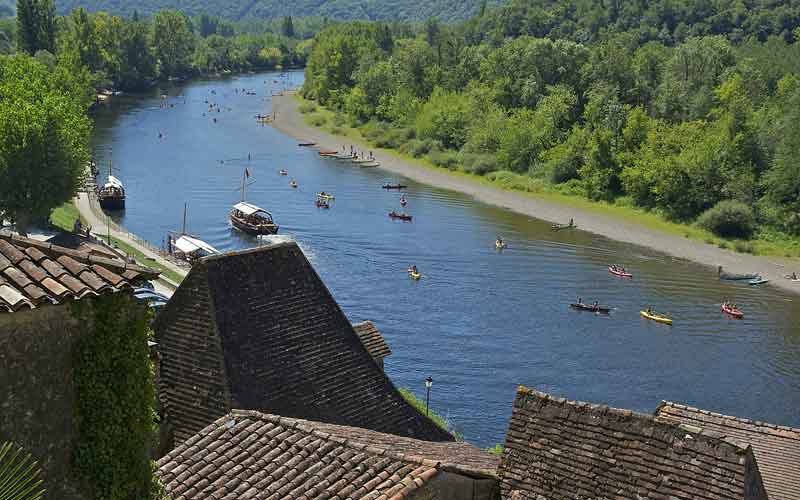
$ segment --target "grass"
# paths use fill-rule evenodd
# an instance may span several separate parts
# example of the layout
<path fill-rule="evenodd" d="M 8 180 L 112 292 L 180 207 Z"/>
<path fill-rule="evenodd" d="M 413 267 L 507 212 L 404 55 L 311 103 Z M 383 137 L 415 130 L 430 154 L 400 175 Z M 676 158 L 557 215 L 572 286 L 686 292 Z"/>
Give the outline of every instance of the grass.
<path fill-rule="evenodd" d="M 409 389 L 399 388 L 399 392 L 404 399 L 419 412 L 424 415 L 426 414 L 426 407 L 424 402 L 419 400 Z M 458 441 L 462 441 L 463 437 L 459 434 L 452 431 L 448 422 L 444 417 L 431 410 L 427 416 L 432 422 L 445 431 L 453 434 Z"/>
<path fill-rule="evenodd" d="M 128 255 L 135 258 L 137 262 L 144 266 L 159 272 L 166 277 L 179 285 L 183 281 L 184 276 L 163 265 L 147 256 L 136 248 L 111 235 L 111 244 Z M 109 237 L 105 237 L 102 239 L 106 239 Z"/>
<path fill-rule="evenodd" d="M 486 448 L 485 451 L 497 455 L 502 455 L 504 450 L 504 446 L 500 444 L 496 444 L 494 447 Z"/>
<path fill-rule="evenodd" d="M 337 126 L 319 127 L 329 132 L 365 147 L 400 158 L 417 166 L 440 172 L 446 172 L 451 175 L 505 190 L 514 191 L 562 205 L 610 217 L 656 231 L 748 254 L 757 255 L 795 258 L 800 257 L 800 240 L 763 228 L 754 239 L 748 241 L 723 239 L 697 226 L 670 221 L 660 214 L 632 206 L 625 200 L 621 200 L 619 204 L 590 200 L 579 194 L 560 192 L 557 187 L 527 176 L 501 171 L 494 175 L 481 176 L 455 169 L 438 167 L 426 157 L 417 158 L 394 149 L 376 148 L 357 128 L 342 124 Z M 313 115 L 327 124 L 343 122 L 334 111 L 318 106 Z M 302 105 L 311 102 L 298 95 L 294 96 Z M 306 122 L 310 124 L 307 115 Z"/>
<path fill-rule="evenodd" d="M 55 226 L 65 231 L 71 232 L 73 229 L 75 220 L 80 217 L 82 224 L 86 227 L 86 221 L 80 214 L 74 203 L 70 201 L 53 210 L 50 216 L 50 222 Z"/>

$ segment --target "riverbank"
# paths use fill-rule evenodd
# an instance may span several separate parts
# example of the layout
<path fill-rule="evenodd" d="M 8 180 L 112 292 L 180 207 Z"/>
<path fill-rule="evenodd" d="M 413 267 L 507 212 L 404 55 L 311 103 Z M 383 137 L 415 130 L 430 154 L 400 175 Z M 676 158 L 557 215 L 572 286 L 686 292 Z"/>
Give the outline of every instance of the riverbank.
<path fill-rule="evenodd" d="M 719 265 L 732 272 L 756 272 L 770 280 L 769 284 L 794 293 L 800 293 L 800 284 L 786 280 L 784 276 L 800 269 L 800 261 L 786 258 L 759 256 L 738 253 L 663 230 L 654 229 L 644 216 L 640 222 L 632 217 L 621 217 L 614 213 L 616 207 L 602 207 L 587 201 L 568 200 L 561 197 L 507 190 L 498 187 L 479 177 L 456 173 L 443 169 L 429 166 L 420 161 L 404 158 L 395 152 L 373 147 L 358 137 L 333 135 L 321 129 L 308 125 L 299 109 L 299 101 L 291 94 L 272 97 L 275 128 L 299 140 L 317 143 L 320 148 L 338 150 L 346 142 L 377 153 L 382 169 L 393 174 L 401 175 L 418 182 L 470 195 L 479 201 L 543 220 L 563 223 L 573 217 L 580 229 L 607 237 L 615 240 L 656 249 L 672 256 L 689 260 L 712 267 L 711 276 Z"/>

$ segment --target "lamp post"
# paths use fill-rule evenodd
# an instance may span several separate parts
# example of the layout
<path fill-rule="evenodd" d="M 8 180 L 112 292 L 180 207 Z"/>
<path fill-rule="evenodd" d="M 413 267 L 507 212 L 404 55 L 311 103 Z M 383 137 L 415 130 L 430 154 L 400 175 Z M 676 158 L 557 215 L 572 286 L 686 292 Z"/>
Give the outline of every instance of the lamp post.
<path fill-rule="evenodd" d="M 433 384 L 433 380 L 430 376 L 425 379 L 425 383 L 427 391 L 426 400 L 426 416 L 430 415 L 429 414 L 429 413 L 430 391 Z"/>

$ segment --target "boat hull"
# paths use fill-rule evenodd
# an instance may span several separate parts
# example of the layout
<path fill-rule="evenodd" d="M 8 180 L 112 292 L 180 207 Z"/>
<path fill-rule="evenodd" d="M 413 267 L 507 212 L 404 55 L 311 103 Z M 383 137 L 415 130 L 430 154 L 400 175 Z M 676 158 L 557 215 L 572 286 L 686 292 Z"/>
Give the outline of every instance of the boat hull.
<path fill-rule="evenodd" d="M 124 210 L 125 208 L 125 197 L 100 197 L 98 199 L 100 206 L 103 210 L 113 211 Z"/>
<path fill-rule="evenodd" d="M 728 308 L 723 305 L 721 308 L 722 312 L 733 317 L 738 319 L 742 319 L 744 315 L 745 314 L 741 311 L 737 309 L 732 309 Z"/>
<path fill-rule="evenodd" d="M 263 224 L 255 225 L 231 215 L 229 218 L 233 226 L 241 231 L 255 236 L 277 234 L 279 229 L 279 226 L 275 224 Z"/>
<path fill-rule="evenodd" d="M 584 304 L 573 303 L 569 305 L 571 308 L 582 311 L 594 312 L 595 313 L 606 314 L 610 313 L 610 308 L 602 307 L 596 307 Z"/>
<path fill-rule="evenodd" d="M 672 325 L 673 321 L 672 319 L 656 315 L 651 314 L 646 311 L 640 311 L 640 315 L 646 319 L 667 325 Z"/>
<path fill-rule="evenodd" d="M 621 277 L 630 278 L 634 276 L 630 273 L 628 273 L 620 271 L 615 270 L 609 267 L 608 269 L 611 274 Z"/>

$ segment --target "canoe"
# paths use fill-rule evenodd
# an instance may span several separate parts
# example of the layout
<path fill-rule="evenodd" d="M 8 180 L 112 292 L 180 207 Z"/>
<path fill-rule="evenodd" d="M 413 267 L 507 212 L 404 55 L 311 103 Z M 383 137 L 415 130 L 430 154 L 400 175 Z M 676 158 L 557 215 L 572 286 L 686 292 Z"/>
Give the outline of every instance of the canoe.
<path fill-rule="evenodd" d="M 370 168 L 379 167 L 380 165 L 380 163 L 376 161 L 373 161 L 371 162 L 359 164 L 359 167 L 362 168 Z"/>
<path fill-rule="evenodd" d="M 397 219 L 405 221 L 412 221 L 412 216 L 404 213 L 402 214 L 392 211 L 393 212 L 389 212 L 388 216 L 393 219 Z"/>
<path fill-rule="evenodd" d="M 304 142 L 302 143 L 298 143 L 298 147 L 312 147 L 316 145 L 316 143 L 312 142 Z"/>
<path fill-rule="evenodd" d="M 339 153 L 336 151 L 321 151 L 317 154 L 321 155 L 319 156 L 334 157 L 338 155 Z"/>
<path fill-rule="evenodd" d="M 722 312 L 729 315 L 739 319 L 743 318 L 744 314 L 741 310 L 732 308 L 723 304 L 721 307 Z"/>
<path fill-rule="evenodd" d="M 664 324 L 671 325 L 673 324 L 673 320 L 669 318 L 652 313 L 648 313 L 647 311 L 641 311 L 640 313 L 642 317 L 657 322 Z"/>
<path fill-rule="evenodd" d="M 583 303 L 571 303 L 570 306 L 571 308 L 584 311 L 588 311 L 597 313 L 606 314 L 610 313 L 610 308 L 600 306 L 596 307 L 592 305 L 587 304 Z"/>
<path fill-rule="evenodd" d="M 406 189 L 407 187 L 406 185 L 396 184 L 385 184 L 381 187 L 384 189 L 391 190 L 395 190 Z"/>
<path fill-rule="evenodd" d="M 421 277 L 421 273 L 417 272 L 409 272 L 409 276 L 414 280 L 419 280 Z"/>
<path fill-rule="evenodd" d="M 749 285 L 753 285 L 754 286 L 768 283 L 770 281 L 769 280 L 760 276 L 757 276 L 757 277 L 749 281 L 748 282 Z"/>
<path fill-rule="evenodd" d="M 610 273 L 622 277 L 632 278 L 633 276 L 631 273 L 619 271 L 620 270 L 616 270 L 611 267 L 608 268 L 608 269 Z"/>
<path fill-rule="evenodd" d="M 577 227 L 577 225 L 573 224 L 553 224 L 551 227 L 553 231 L 558 231 L 568 229 L 573 229 Z"/>
<path fill-rule="evenodd" d="M 320 199 L 329 200 L 335 200 L 335 196 L 331 194 L 327 193 L 323 194 L 324 193 L 317 193 L 317 197 Z"/>

